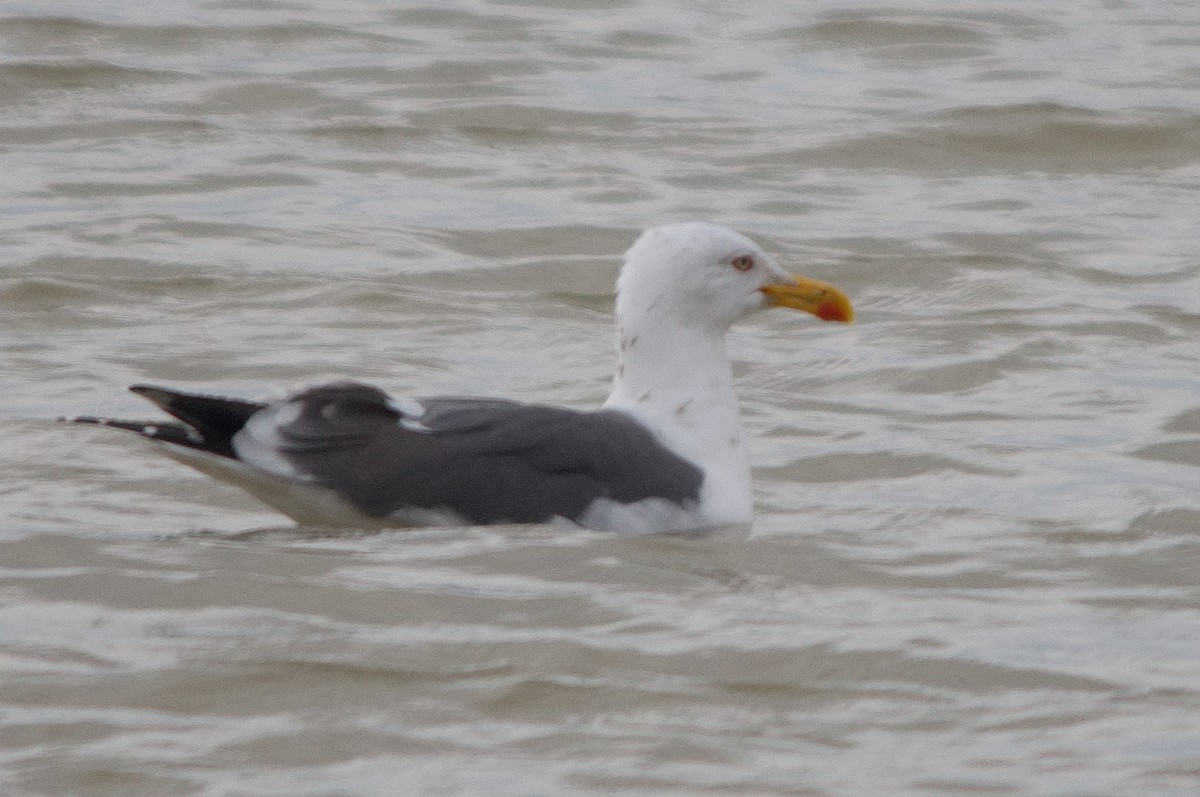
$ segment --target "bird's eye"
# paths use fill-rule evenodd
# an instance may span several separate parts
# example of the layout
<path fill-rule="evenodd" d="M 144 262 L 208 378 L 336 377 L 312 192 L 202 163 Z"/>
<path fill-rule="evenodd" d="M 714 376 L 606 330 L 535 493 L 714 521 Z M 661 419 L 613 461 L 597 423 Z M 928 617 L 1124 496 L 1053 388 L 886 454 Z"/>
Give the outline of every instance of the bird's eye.
<path fill-rule="evenodd" d="M 732 266 L 737 270 L 743 272 L 748 271 L 754 267 L 754 260 L 752 256 L 748 255 L 740 255 L 735 257 L 730 261 Z"/>

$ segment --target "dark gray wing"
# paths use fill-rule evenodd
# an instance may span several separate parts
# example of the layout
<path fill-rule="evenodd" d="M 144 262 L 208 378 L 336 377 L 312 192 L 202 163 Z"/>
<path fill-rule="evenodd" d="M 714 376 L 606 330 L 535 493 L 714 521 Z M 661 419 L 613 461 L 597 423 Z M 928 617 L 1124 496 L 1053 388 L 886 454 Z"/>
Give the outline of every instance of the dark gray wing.
<path fill-rule="evenodd" d="M 473 524 L 539 522 L 558 516 L 577 520 L 596 498 L 609 498 L 624 504 L 656 496 L 679 504 L 697 500 L 704 475 L 698 467 L 663 447 L 648 430 L 626 414 L 615 411 L 584 412 L 498 400 L 436 398 L 396 403 L 376 388 L 356 383 L 338 383 L 310 388 L 253 416 L 233 442 L 239 457 L 254 464 L 281 460 L 298 475 L 333 489 L 365 513 L 379 517 L 410 508 L 452 511 Z"/>

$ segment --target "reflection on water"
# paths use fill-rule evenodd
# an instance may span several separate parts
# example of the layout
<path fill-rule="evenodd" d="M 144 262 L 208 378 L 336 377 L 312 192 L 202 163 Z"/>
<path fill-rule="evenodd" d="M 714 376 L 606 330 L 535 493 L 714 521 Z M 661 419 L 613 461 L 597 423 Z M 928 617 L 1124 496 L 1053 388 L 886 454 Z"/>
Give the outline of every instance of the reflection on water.
<path fill-rule="evenodd" d="M 1187 3 L 1104 8 L 1014 1 L 975 8 L 547 2 L 248 7 L 178 2 L 15 5 L 0 23 L 1 411 L 0 791 L 16 794 L 1024 794 L 1196 793 L 1197 625 L 1200 274 L 1194 197 L 1200 185 L 1199 21 Z M 248 395 L 331 375 L 368 379 L 399 393 L 481 393 L 589 407 L 608 392 L 611 290 L 619 254 L 642 226 L 699 217 L 750 232 L 794 270 L 834 280 L 856 300 L 859 324 L 836 329 L 768 313 L 733 334 L 759 494 L 754 535 L 624 539 L 535 528 L 335 534 L 282 528 L 279 516 L 118 436 L 56 425 L 50 418 L 84 412 L 136 416 L 146 411 L 124 385 L 159 382 Z"/>

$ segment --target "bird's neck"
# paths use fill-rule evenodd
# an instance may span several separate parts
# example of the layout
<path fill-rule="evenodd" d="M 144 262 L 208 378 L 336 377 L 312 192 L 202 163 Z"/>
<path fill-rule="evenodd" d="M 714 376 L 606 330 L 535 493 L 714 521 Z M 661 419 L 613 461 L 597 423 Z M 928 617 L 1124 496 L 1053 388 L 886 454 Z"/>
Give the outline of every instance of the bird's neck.
<path fill-rule="evenodd" d="M 634 323 L 618 316 L 618 356 L 612 391 L 605 404 L 606 408 L 622 410 L 643 423 L 672 451 L 698 464 L 707 473 L 701 502 L 717 523 L 745 523 L 750 521 L 752 499 L 749 467 L 743 449 L 744 438 L 732 372 L 722 334 L 668 325 L 656 328 Z"/>

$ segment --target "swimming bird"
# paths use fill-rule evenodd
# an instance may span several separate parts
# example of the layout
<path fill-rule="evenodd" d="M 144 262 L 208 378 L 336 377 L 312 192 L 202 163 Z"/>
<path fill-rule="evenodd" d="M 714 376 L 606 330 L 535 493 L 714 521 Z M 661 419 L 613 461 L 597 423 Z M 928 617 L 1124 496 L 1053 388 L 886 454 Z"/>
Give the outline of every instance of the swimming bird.
<path fill-rule="evenodd" d="M 731 365 L 723 340 L 731 325 L 754 312 L 773 307 L 797 309 L 827 321 L 852 322 L 854 309 L 845 294 L 827 283 L 790 274 L 749 238 L 725 227 L 703 222 L 654 227 L 641 234 L 625 255 L 616 287 L 616 366 L 610 395 L 599 410 L 587 411 L 486 398 L 392 398 L 376 387 L 350 380 L 309 386 L 272 401 L 247 401 L 144 385 L 129 388 L 174 417 L 176 421 L 131 421 L 89 416 L 69 420 L 129 430 L 158 444 L 167 455 L 213 477 L 238 486 L 299 523 L 328 526 L 422 526 L 566 521 L 602 531 L 653 532 L 750 524 L 753 510 L 751 477 Z"/>

